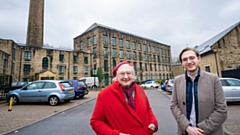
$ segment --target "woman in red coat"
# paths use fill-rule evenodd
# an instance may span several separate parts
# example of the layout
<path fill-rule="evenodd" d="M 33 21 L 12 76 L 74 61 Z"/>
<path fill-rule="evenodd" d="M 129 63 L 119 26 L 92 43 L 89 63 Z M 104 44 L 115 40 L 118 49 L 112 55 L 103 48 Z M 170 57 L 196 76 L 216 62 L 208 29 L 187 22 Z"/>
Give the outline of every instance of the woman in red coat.
<path fill-rule="evenodd" d="M 112 84 L 101 91 L 98 95 L 94 110 L 91 118 L 90 123 L 93 129 L 97 135 L 151 135 L 158 130 L 158 123 L 153 113 L 151 108 L 147 97 L 144 91 L 141 86 L 137 85 L 135 79 L 135 72 L 132 64 L 125 62 L 121 62 L 114 68 L 113 72 L 114 80 Z"/>

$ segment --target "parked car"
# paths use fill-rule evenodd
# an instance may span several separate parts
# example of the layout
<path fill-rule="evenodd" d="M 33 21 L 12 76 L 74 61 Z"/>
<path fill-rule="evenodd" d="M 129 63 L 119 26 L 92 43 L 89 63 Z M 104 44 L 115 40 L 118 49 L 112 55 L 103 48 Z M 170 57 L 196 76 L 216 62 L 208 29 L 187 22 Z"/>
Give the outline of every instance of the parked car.
<path fill-rule="evenodd" d="M 225 96 L 227 102 L 233 102 L 240 101 L 240 81 L 239 79 L 231 78 L 220 78 L 220 79 L 222 86 Z"/>
<path fill-rule="evenodd" d="M 7 85 L 2 86 L 1 89 L 6 93 L 10 92 L 9 91 L 21 88 L 24 86 L 25 86 L 31 82 L 13 82 L 12 81 L 11 86 Z"/>
<path fill-rule="evenodd" d="M 11 96 L 12 98 L 12 104 L 14 105 L 20 102 L 48 102 L 51 106 L 55 106 L 59 104 L 59 102 L 66 101 L 64 102 L 68 102 L 75 97 L 74 89 L 71 84 L 67 81 L 55 80 L 41 80 L 39 81 L 35 81 L 19 89 L 14 90 L 9 92 L 6 96 L 6 99 L 8 103 L 9 103 Z"/>
<path fill-rule="evenodd" d="M 145 83 L 141 84 L 142 87 L 151 88 L 159 88 L 160 86 L 157 82 L 153 81 L 146 81 Z"/>
<path fill-rule="evenodd" d="M 82 98 L 89 93 L 89 91 L 86 83 L 80 80 L 67 80 L 72 84 L 73 88 L 74 86 L 75 98 L 80 97 L 78 98 Z"/>
<path fill-rule="evenodd" d="M 165 90 L 171 92 L 172 92 L 174 84 L 174 79 L 170 79 L 166 81 L 165 84 Z"/>

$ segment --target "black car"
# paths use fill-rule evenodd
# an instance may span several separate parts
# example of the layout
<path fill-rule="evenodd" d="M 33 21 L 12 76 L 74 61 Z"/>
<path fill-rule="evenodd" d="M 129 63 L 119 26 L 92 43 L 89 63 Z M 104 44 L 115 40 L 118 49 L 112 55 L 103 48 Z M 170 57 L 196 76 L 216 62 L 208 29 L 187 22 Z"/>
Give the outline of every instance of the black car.
<path fill-rule="evenodd" d="M 74 86 L 75 98 L 80 97 L 78 98 L 82 98 L 89 93 L 88 87 L 85 82 L 78 80 L 67 80 L 72 84 L 73 88 Z"/>
<path fill-rule="evenodd" d="M 30 83 L 28 82 L 13 82 L 12 81 L 11 86 L 7 85 L 2 86 L 2 88 L 0 89 L 4 90 L 5 94 L 6 93 L 13 90 L 21 88 L 26 85 Z"/>

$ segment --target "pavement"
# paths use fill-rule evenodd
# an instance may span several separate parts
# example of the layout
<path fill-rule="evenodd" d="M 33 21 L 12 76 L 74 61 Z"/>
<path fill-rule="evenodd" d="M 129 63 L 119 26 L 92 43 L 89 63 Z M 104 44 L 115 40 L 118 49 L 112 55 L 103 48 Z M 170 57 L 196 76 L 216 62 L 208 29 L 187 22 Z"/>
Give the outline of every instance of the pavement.
<path fill-rule="evenodd" d="M 96 98 L 99 91 L 95 90 L 90 90 L 89 94 L 84 97 L 85 98 L 72 100 L 68 103 L 61 103 L 60 105 L 56 106 L 51 106 L 46 103 L 26 103 L 13 106 L 12 107 L 12 111 L 8 111 L 9 109 L 9 105 L 5 102 L 7 101 L 0 101 L 0 131 L 0 135 L 9 133 L 14 131 L 17 132 L 17 130 L 21 128 L 32 124 L 52 116 L 65 111 L 78 105 L 83 104 L 87 102 Z M 225 133 L 225 135 L 240 135 L 240 114 L 239 116 L 240 108 L 240 103 L 228 104 L 228 117 L 223 126 Z M 171 98 L 171 93 L 158 89 L 161 92 L 170 98 Z"/>

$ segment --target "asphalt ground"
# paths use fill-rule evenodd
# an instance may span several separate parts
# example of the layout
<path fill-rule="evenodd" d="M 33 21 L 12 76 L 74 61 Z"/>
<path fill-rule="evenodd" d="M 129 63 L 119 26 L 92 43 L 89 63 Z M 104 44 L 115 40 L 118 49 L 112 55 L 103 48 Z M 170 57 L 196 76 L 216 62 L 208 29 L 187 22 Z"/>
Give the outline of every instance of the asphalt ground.
<path fill-rule="evenodd" d="M 68 103 L 61 103 L 60 105 L 56 106 L 51 106 L 46 103 L 23 103 L 19 105 L 12 106 L 12 110 L 10 112 L 9 109 L 9 105 L 5 102 L 7 101 L 0 101 L 0 135 L 9 133 L 15 131 L 18 129 L 34 123 L 52 116 L 58 113 L 62 113 L 66 110 L 89 101 L 97 97 L 97 95 L 99 91 L 93 90 L 91 90 L 88 95 L 87 95 L 82 99 L 78 99 L 72 100 Z M 232 104 L 228 104 L 228 117 L 223 126 L 225 133 L 225 135 L 240 135 L 240 103 L 230 103 Z M 171 93 L 158 89 L 160 91 L 170 98 L 171 98 Z"/>

